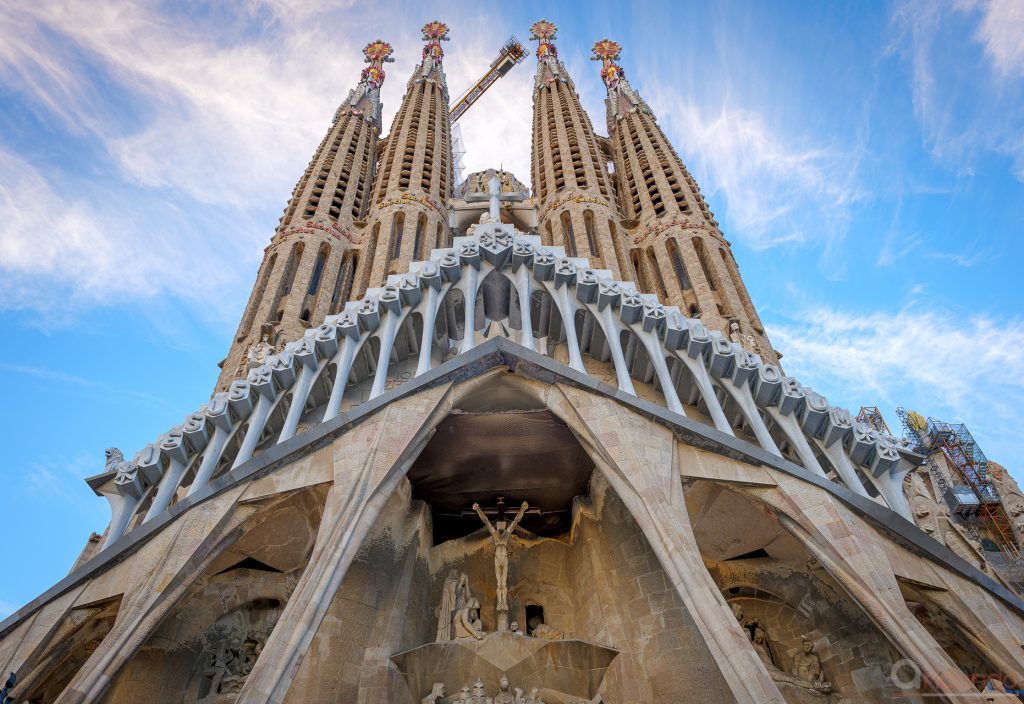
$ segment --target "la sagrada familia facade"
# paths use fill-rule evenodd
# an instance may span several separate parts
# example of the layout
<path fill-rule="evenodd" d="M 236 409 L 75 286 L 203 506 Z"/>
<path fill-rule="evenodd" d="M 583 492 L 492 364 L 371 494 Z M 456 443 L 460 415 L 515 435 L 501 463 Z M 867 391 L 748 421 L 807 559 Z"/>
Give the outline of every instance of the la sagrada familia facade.
<path fill-rule="evenodd" d="M 449 29 L 438 21 L 423 27 L 424 48 L 388 135 L 383 138 L 380 93 L 392 47 L 378 40 L 365 47 L 367 65 L 298 181 L 264 258 L 211 400 L 128 459 L 113 447 L 90 487 L 110 502 L 112 518 L 104 534 L 93 538 L 68 576 L 0 624 L 0 666 L 17 676 L 10 693 L 20 702 L 177 702 L 570 704 L 926 702 L 1013 702 L 1024 675 L 1024 600 L 918 480 L 924 458 L 911 443 L 861 422 L 783 372 L 714 215 L 647 104 L 626 79 L 613 41 L 593 45 L 607 93 L 607 137 L 595 131 L 556 48 L 555 25 L 541 20 L 530 28 L 537 45 L 533 100 L 531 190 L 512 174 L 491 168 L 456 183 L 443 48 Z M 1024 512 L 1024 498 L 1007 474 L 1003 497 Z"/>

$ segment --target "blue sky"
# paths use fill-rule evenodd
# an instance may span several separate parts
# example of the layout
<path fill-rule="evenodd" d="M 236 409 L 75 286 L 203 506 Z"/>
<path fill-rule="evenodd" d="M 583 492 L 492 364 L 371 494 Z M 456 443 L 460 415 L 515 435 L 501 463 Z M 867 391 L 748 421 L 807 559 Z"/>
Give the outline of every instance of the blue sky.
<path fill-rule="evenodd" d="M 709 199 L 787 371 L 846 408 L 878 403 L 894 425 L 896 404 L 969 425 L 987 453 L 1024 480 L 1024 311 L 1024 5 L 1017 0 L 830 2 L 503 3 L 367 4 L 274 0 L 178 4 L 40 1 L 0 4 L 0 378 L 7 400 L 0 411 L 6 563 L 19 580 L 0 584 L 0 613 L 20 606 L 66 573 L 91 531 L 104 529 L 109 509 L 81 480 L 102 469 L 104 447 L 119 446 L 129 457 L 207 399 L 265 247 L 292 188 L 360 69 L 362 44 L 380 36 L 397 49 L 383 93 L 387 126 L 420 51 L 418 28 L 435 17 L 451 24 L 446 63 L 450 89 L 456 96 L 478 76 L 509 33 L 525 41 L 531 21 L 545 16 L 560 26 L 558 46 L 597 129 L 605 133 L 602 85 L 588 47 L 606 34 L 622 44 L 625 74 L 648 101 Z M 461 121 L 468 169 L 505 165 L 527 182 L 533 56 L 490 91 Z"/>

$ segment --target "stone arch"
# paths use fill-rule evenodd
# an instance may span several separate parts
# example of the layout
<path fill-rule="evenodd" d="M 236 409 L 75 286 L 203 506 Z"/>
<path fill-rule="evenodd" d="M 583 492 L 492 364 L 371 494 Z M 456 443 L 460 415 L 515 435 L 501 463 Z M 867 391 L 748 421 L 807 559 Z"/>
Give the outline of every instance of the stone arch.
<path fill-rule="evenodd" d="M 810 691 L 787 680 L 796 673 L 795 660 L 806 637 L 820 661 L 823 677 L 847 700 L 880 704 L 891 701 L 886 681 L 892 665 L 903 657 L 862 608 L 820 564 L 778 519 L 773 509 L 745 492 L 723 484 L 701 480 L 687 487 L 687 505 L 701 507 L 692 517 L 695 539 L 708 571 L 730 606 L 743 606 L 740 624 L 751 637 L 756 625 L 765 630 L 773 662 L 765 665 L 788 702 L 804 702 Z"/>
<path fill-rule="evenodd" d="M 275 599 L 284 605 L 307 563 L 319 527 L 327 491 L 323 485 L 283 494 L 251 504 L 252 509 L 212 532 L 210 543 L 185 562 L 178 556 L 170 558 L 182 568 L 174 577 L 175 586 L 165 589 L 146 610 L 152 617 L 135 614 L 128 631 L 120 629 L 112 647 L 104 641 L 94 654 L 102 663 L 87 662 L 85 668 L 91 668 L 81 691 L 104 692 L 91 700 L 105 702 L 144 701 L 156 704 L 179 704 L 197 661 L 209 641 L 203 635 L 219 633 L 210 629 L 224 615 L 245 604 Z M 70 685 L 81 684 L 78 676 Z"/>
<path fill-rule="evenodd" d="M 48 704 L 55 701 L 110 631 L 114 624 L 123 598 L 118 596 L 95 603 L 73 608 L 57 628 L 45 647 L 32 655 L 19 668 L 20 675 L 19 688 L 24 694 L 17 699 L 40 704 Z"/>

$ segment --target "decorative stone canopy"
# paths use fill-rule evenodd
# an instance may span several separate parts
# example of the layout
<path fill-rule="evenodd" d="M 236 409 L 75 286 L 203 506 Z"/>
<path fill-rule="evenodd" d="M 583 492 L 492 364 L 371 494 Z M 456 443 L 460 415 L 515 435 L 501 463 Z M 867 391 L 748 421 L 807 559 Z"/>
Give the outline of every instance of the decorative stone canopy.
<path fill-rule="evenodd" d="M 607 271 L 590 269 L 586 259 L 567 257 L 560 247 L 543 247 L 539 237 L 521 234 L 511 225 L 489 223 L 473 227 L 469 236 L 456 238 L 452 248 L 434 249 L 428 261 L 413 262 L 408 273 L 389 277 L 387 286 L 374 289 L 268 359 L 139 452 L 107 483 L 107 472 L 89 482 L 112 503 L 113 518 L 105 546 L 120 537 L 136 514 L 146 509 L 139 526 L 165 510 L 180 488 L 187 486 L 187 496 L 203 490 L 214 477 L 289 439 L 300 429 L 336 418 L 342 410 L 374 399 L 405 378 L 419 377 L 454 355 L 465 354 L 490 336 L 503 336 L 532 351 L 555 356 L 577 372 L 607 379 L 621 392 L 661 405 L 672 413 L 698 419 L 725 434 L 753 440 L 767 453 L 794 461 L 816 475 L 834 481 L 909 518 L 910 512 L 902 492 L 903 477 L 922 460 L 899 441 L 853 419 L 851 414 L 725 337 L 637 290 L 633 283 L 613 280 Z"/>

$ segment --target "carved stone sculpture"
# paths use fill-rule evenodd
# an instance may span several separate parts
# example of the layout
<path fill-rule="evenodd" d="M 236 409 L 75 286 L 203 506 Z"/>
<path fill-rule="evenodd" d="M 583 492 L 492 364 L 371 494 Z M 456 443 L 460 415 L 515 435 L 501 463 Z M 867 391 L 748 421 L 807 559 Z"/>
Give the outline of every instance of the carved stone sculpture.
<path fill-rule="evenodd" d="M 477 503 L 473 503 L 473 509 L 484 523 L 490 533 L 495 553 L 495 571 L 497 584 L 496 595 L 496 608 L 499 613 L 508 613 L 508 597 L 507 582 L 509 545 L 514 531 L 528 508 L 527 502 L 523 502 L 517 514 L 510 525 L 506 526 L 506 522 L 498 520 L 496 527 L 490 521 Z"/>
<path fill-rule="evenodd" d="M 507 677 L 502 676 L 499 681 L 499 689 L 498 693 L 493 700 L 493 704 L 515 704 L 515 697 L 512 692 L 510 683 Z"/>
<path fill-rule="evenodd" d="M 442 591 L 442 598 L 438 610 L 438 617 L 437 630 L 435 642 L 446 642 L 451 640 L 451 630 L 456 611 L 456 597 L 457 579 L 454 570 L 446 579 Z"/>
<path fill-rule="evenodd" d="M 765 666 L 771 674 L 776 668 L 768 647 L 766 631 L 759 626 L 755 628 L 752 643 L 755 650 Z"/>
<path fill-rule="evenodd" d="M 442 683 L 434 683 L 430 694 L 425 697 L 421 700 L 421 704 L 435 704 L 441 700 L 445 695 L 445 685 Z"/>
<path fill-rule="evenodd" d="M 793 674 L 799 679 L 812 684 L 815 690 L 825 693 L 832 692 L 831 684 L 823 680 L 821 663 L 817 654 L 813 651 L 814 643 L 805 637 L 802 640 L 802 650 L 794 657 Z"/>
<path fill-rule="evenodd" d="M 270 337 L 269 333 L 264 331 L 260 341 L 251 347 L 247 356 L 247 368 L 251 370 L 256 367 L 262 366 L 266 361 L 268 356 L 274 353 L 275 350 L 269 339 Z"/>
<path fill-rule="evenodd" d="M 473 694 L 470 700 L 471 704 L 493 704 L 493 699 L 486 696 L 484 689 L 484 684 L 481 679 L 478 678 L 473 687 Z"/>
<path fill-rule="evenodd" d="M 475 597 L 471 597 L 457 613 L 453 625 L 454 635 L 455 639 L 468 639 L 481 640 L 484 636 L 482 629 L 482 623 L 479 617 L 480 603 Z"/>
<path fill-rule="evenodd" d="M 561 632 L 544 623 L 540 623 L 532 629 L 532 633 L 533 637 L 544 640 L 561 640 L 565 635 Z"/>
<path fill-rule="evenodd" d="M 105 469 L 108 471 L 115 469 L 117 464 L 124 461 L 123 453 L 117 447 L 110 447 L 105 450 Z"/>

